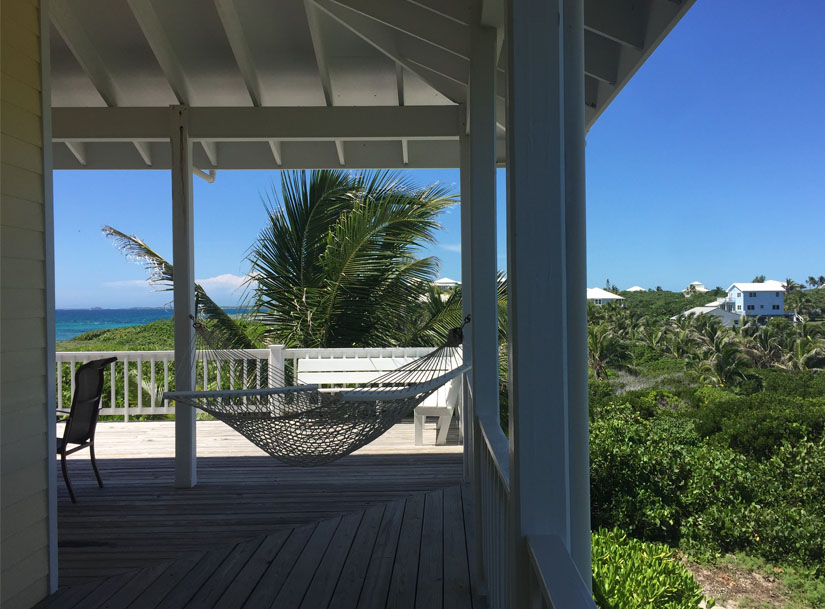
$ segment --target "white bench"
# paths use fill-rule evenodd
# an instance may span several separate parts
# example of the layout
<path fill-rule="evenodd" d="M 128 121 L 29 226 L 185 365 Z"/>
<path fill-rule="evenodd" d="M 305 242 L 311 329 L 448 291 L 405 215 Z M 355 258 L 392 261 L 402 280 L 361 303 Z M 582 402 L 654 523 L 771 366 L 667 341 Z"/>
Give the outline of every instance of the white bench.
<path fill-rule="evenodd" d="M 351 358 L 303 358 L 297 360 L 297 380 L 303 384 L 315 384 L 325 387 L 349 386 L 368 383 L 387 373 L 411 362 L 415 358 L 405 357 L 355 357 Z M 459 376 L 445 384 L 424 400 L 414 411 L 415 445 L 423 445 L 423 428 L 428 416 L 438 417 L 436 429 L 436 445 L 446 444 L 448 430 L 454 413 L 458 410 L 460 418 L 459 398 L 462 378 Z M 451 368 L 445 368 L 443 372 L 448 372 Z"/>

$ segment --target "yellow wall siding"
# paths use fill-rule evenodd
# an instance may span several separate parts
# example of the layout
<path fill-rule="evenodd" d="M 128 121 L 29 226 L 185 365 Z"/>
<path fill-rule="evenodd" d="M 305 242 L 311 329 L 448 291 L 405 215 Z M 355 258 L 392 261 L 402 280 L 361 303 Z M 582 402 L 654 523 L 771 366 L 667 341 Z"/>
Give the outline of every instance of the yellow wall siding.
<path fill-rule="evenodd" d="M 0 462 L 0 527 L 2 543 L 0 550 L 0 605 L 7 609 L 28 608 L 49 593 L 49 575 L 48 467 L 53 458 L 48 449 L 48 425 L 54 425 L 47 408 L 46 280 L 46 241 L 40 59 L 40 19 L 37 1 L 2 0 L 0 35 L 0 234 L 0 448 L 2 455 Z"/>

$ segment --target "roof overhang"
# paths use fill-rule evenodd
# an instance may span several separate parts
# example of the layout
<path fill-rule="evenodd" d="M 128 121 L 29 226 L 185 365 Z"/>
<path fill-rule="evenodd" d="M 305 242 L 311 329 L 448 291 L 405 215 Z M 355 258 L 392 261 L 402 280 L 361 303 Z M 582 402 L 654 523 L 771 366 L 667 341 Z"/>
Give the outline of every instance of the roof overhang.
<path fill-rule="evenodd" d="M 468 99 L 471 25 L 477 22 L 499 29 L 501 45 L 497 71 L 498 163 L 505 163 L 505 129 L 506 47 L 503 43 L 503 1 L 478 2 L 439 0 L 231 0 L 162 2 L 141 0 L 113 3 L 102 0 L 51 0 L 51 80 L 55 169 L 169 168 L 169 106 L 189 106 L 191 138 L 196 141 L 194 164 L 205 169 L 352 167 L 458 167 L 459 159 L 458 136 L 465 127 L 464 107 Z M 585 110 L 588 129 L 692 4 L 694 0 L 585 0 Z"/>

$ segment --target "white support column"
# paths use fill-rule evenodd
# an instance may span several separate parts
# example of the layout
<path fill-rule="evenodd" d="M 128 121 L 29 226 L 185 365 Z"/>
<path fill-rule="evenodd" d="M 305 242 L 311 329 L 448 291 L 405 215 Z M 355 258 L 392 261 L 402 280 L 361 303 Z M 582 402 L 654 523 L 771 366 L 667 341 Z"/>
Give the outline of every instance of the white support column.
<path fill-rule="evenodd" d="M 472 388 L 475 413 L 481 418 L 498 423 L 499 412 L 498 375 L 498 324 L 496 224 L 496 163 L 495 82 L 496 32 L 494 28 L 473 27 L 471 36 L 470 107 L 470 233 L 470 282 L 472 314 L 472 361 L 473 365 Z"/>
<path fill-rule="evenodd" d="M 563 12 L 564 134 L 566 250 L 567 264 L 568 390 L 570 463 L 569 468 L 571 517 L 571 554 L 586 585 L 590 589 L 592 568 L 591 564 L 588 377 L 586 282 L 586 211 L 585 178 L 584 45 L 584 0 L 563 0 Z"/>
<path fill-rule="evenodd" d="M 578 87 L 576 78 L 564 79 L 564 28 L 575 24 L 564 17 L 563 4 L 574 10 L 581 0 L 549 0 L 545 2 L 522 2 L 511 0 L 508 4 L 508 114 L 507 183 L 510 381 L 510 482 L 513 541 L 513 606 L 530 606 L 525 535 L 556 534 L 580 566 L 589 561 L 589 537 L 586 548 L 580 547 L 583 516 L 572 512 L 590 507 L 579 503 L 583 494 L 572 490 L 587 484 L 586 447 L 580 446 L 582 398 L 586 414 L 586 384 L 582 393 L 582 356 L 584 352 L 581 310 L 584 291 L 577 291 L 585 274 L 582 183 L 566 184 L 567 175 L 578 180 L 583 176 L 583 159 L 577 149 L 568 151 L 568 143 L 584 136 L 583 121 L 565 129 L 565 118 L 577 116 L 578 109 L 565 110 L 565 102 L 583 104 L 583 92 L 567 97 L 566 84 Z M 571 196 L 571 218 L 567 218 L 567 193 Z M 583 579 L 590 580 L 589 572 L 583 572 Z M 580 243 L 567 243 L 568 236 Z M 570 62 L 568 70 L 578 69 Z"/>
<path fill-rule="evenodd" d="M 470 182 L 470 136 L 463 132 L 459 137 L 460 157 L 460 181 L 461 197 L 460 210 L 461 232 L 461 266 L 462 314 L 464 318 L 472 313 L 472 277 L 470 207 L 471 203 Z M 470 482 L 474 469 L 473 461 L 474 453 L 474 408 L 469 388 L 472 382 L 472 369 L 465 374 L 466 380 L 462 380 L 462 412 L 464 468 L 464 480 Z M 463 355 L 467 361 L 472 357 L 472 347 L 473 323 L 464 327 Z"/>
<path fill-rule="evenodd" d="M 184 106 L 173 106 L 170 115 L 170 131 L 172 162 L 172 208 L 173 230 L 175 369 L 175 391 L 190 391 L 195 389 L 195 374 L 194 359 L 195 337 L 192 319 L 195 313 L 194 274 L 194 238 L 192 158 L 192 145 L 188 136 L 188 108 Z M 195 409 L 191 407 L 176 405 L 175 420 L 176 447 L 175 484 L 177 488 L 190 488 L 197 484 L 196 455 Z"/>

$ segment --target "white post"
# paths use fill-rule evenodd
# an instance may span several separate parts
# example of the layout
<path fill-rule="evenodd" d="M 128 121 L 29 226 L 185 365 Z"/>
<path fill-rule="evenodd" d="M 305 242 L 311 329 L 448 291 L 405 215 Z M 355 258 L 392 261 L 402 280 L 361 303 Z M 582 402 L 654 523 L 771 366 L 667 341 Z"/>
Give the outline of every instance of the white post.
<path fill-rule="evenodd" d="M 576 485 L 588 484 L 586 460 L 583 468 L 581 460 L 587 449 L 580 445 L 580 414 L 586 416 L 586 384 L 582 390 L 583 323 L 582 303 L 584 291 L 577 292 L 585 275 L 583 212 L 583 157 L 578 149 L 567 151 L 567 143 L 584 135 L 577 108 L 565 109 L 565 102 L 583 104 L 583 92 L 568 97 L 565 86 L 579 86 L 577 77 L 564 78 L 564 68 L 584 70 L 565 60 L 563 27 L 571 27 L 571 36 L 582 36 L 574 16 L 564 16 L 564 6 L 581 11 L 580 0 L 551 0 L 531 3 L 512 0 L 508 3 L 508 111 L 507 188 L 509 297 L 511 504 L 513 540 L 513 606 L 529 606 L 528 564 L 525 539 L 528 534 L 556 534 L 581 567 L 590 549 L 581 547 L 581 528 L 586 516 L 572 511 L 590 510 L 580 503 L 582 492 L 574 494 L 572 476 L 577 476 Z M 576 121 L 565 130 L 565 118 L 571 117 Z M 591 578 L 588 571 L 581 573 L 585 582 Z M 578 181 L 568 186 L 566 176 Z M 581 242 L 567 244 L 568 236 Z M 567 218 L 569 192 L 571 218 Z"/>
<path fill-rule="evenodd" d="M 472 321 L 472 389 L 475 413 L 480 417 L 498 424 L 499 409 L 498 398 L 498 320 L 496 226 L 496 158 L 495 85 L 496 29 L 474 26 L 471 35 L 470 103 L 470 234 L 470 278 Z"/>
<path fill-rule="evenodd" d="M 461 267 L 462 313 L 464 318 L 472 313 L 472 275 L 470 213 L 471 198 L 470 187 L 470 136 L 463 132 L 459 137 L 460 153 L 460 179 L 461 197 L 460 210 L 461 232 Z M 474 408 L 469 390 L 472 382 L 472 369 L 462 379 L 462 410 L 464 479 L 469 482 L 472 478 L 474 447 L 473 426 Z M 465 359 L 471 362 L 473 325 L 472 323 L 464 327 L 462 352 Z"/>
<path fill-rule="evenodd" d="M 563 9 L 564 133 L 566 249 L 567 264 L 568 366 L 568 391 L 570 459 L 569 469 L 571 513 L 571 555 L 588 588 L 592 581 L 590 517 L 589 438 L 587 327 L 586 285 L 586 207 L 585 182 L 584 44 L 584 14 L 583 0 L 564 0 Z"/>
<path fill-rule="evenodd" d="M 281 386 L 285 378 L 284 357 L 284 345 L 268 345 L 269 353 L 268 364 L 267 387 L 272 388 Z"/>
<path fill-rule="evenodd" d="M 175 391 L 190 391 L 195 389 L 195 370 L 194 361 L 195 337 L 192 319 L 195 313 L 194 277 L 194 231 L 192 181 L 192 152 L 188 134 L 188 112 L 185 106 L 171 107 L 170 120 L 171 138 L 173 246 L 174 281 Z M 189 488 L 197 485 L 195 411 L 193 407 L 175 405 L 175 428 L 176 440 L 175 485 L 179 488 Z"/>

